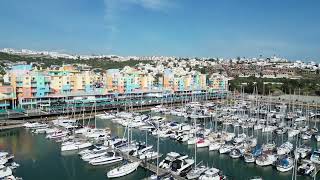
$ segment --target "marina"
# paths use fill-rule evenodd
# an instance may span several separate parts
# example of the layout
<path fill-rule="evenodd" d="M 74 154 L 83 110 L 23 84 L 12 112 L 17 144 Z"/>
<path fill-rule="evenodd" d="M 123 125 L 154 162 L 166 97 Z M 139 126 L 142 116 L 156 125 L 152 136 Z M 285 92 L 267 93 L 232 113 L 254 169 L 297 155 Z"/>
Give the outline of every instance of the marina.
<path fill-rule="evenodd" d="M 315 178 L 319 167 L 316 151 L 318 147 L 317 138 L 317 121 L 316 112 L 305 109 L 309 115 L 296 116 L 293 120 L 284 120 L 285 114 L 292 115 L 287 108 L 285 113 L 276 106 L 262 103 L 252 108 L 260 107 L 258 111 L 252 111 L 249 101 L 240 101 L 230 104 L 226 101 L 222 103 L 200 103 L 196 102 L 188 103 L 183 106 L 155 106 L 151 111 L 142 113 L 117 112 L 96 114 L 94 118 L 68 117 L 62 116 L 52 121 L 48 124 L 38 123 L 25 123 L 23 128 L 12 130 L 29 138 L 31 142 L 36 140 L 55 147 L 58 158 L 77 159 L 76 162 L 83 168 L 97 169 L 101 170 L 100 174 L 106 179 L 106 173 L 119 165 L 120 161 L 137 162 L 140 167 L 126 175 L 121 174 L 122 178 L 136 176 L 142 179 L 149 178 L 153 173 L 163 178 L 186 179 L 192 167 L 198 169 L 200 173 L 198 177 L 207 176 L 211 173 L 221 173 L 227 179 L 237 179 L 236 177 L 243 179 L 249 179 L 256 176 L 266 179 L 273 177 L 280 179 L 287 179 L 293 177 L 299 179 Z M 168 164 L 168 169 L 163 169 L 161 163 L 169 154 L 175 152 L 187 155 L 181 161 L 190 162 L 183 174 L 174 174 L 173 165 Z M 102 163 L 102 166 L 97 164 L 103 156 L 111 158 L 107 152 L 118 154 L 119 160 Z M 79 157 L 78 153 L 95 144 L 102 144 L 91 150 L 84 151 L 81 159 L 90 163 L 84 163 Z M 311 165 L 315 169 L 305 174 L 309 176 L 302 176 L 303 168 Z M 17 138 L 15 134 L 8 137 L 1 137 L 4 142 L 11 138 Z M 12 151 L 12 147 L 5 144 L 5 150 Z M 244 174 L 240 172 L 247 168 L 251 169 Z M 251 119 L 255 117 L 261 117 L 255 122 Z M 266 115 L 258 115 L 253 112 L 258 112 Z M 287 123 L 292 125 L 281 125 L 281 123 Z M 17 169 L 17 175 L 22 176 Z M 297 109 L 292 112 L 300 113 Z M 291 108 L 298 109 L 298 105 Z M 96 164 L 99 166 L 93 166 L 89 164 Z M 265 123 L 259 123 L 259 119 Z M 79 130 L 79 124 L 83 124 Z"/>
<path fill-rule="evenodd" d="M 0 48 L 0 180 L 216 180 L 320 180 L 320 51 L 317 43 L 320 39 L 319 13 L 320 1 L 232 1 L 132 0 L 110 0 L 94 1 L 82 0 L 60 1 L 25 1 L 11 0 L 1 2 L 0 18 L 2 22 Z"/>

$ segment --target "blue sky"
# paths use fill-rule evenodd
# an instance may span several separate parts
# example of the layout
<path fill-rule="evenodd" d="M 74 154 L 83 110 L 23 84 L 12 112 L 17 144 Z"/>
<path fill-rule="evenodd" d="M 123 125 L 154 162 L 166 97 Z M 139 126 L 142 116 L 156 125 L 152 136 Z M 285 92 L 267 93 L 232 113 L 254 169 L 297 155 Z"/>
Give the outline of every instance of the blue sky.
<path fill-rule="evenodd" d="M 196 56 L 229 57 L 243 56 L 250 57 L 262 55 L 269 56 L 274 54 L 294 59 L 320 60 L 320 0 L 269 0 L 265 1 L 257 0 L 0 0 L 0 48 L 8 47 L 15 48 L 25 48 L 37 50 L 52 50 L 72 53 L 91 54 L 150 55 Z"/>

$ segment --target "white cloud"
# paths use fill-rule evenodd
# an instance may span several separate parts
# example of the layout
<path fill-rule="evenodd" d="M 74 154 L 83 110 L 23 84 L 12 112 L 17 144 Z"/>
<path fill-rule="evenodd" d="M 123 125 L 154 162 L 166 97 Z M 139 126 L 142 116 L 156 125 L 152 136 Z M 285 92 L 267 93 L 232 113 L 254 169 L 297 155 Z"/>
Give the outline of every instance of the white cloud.
<path fill-rule="evenodd" d="M 104 0 L 104 24 L 107 31 L 107 41 L 106 48 L 110 50 L 111 48 L 112 50 L 112 43 L 116 38 L 117 32 L 120 31 L 118 21 L 120 21 L 121 15 L 122 14 L 129 9 L 135 6 L 140 7 L 146 10 L 151 11 L 163 13 L 167 13 L 168 11 L 177 6 L 170 0 Z"/>

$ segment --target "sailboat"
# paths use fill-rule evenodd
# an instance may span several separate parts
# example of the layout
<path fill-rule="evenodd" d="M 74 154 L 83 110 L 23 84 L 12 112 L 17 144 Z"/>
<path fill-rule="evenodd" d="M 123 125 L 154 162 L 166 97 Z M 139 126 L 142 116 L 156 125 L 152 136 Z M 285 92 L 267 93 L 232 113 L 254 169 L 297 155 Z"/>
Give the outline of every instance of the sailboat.
<path fill-rule="evenodd" d="M 107 177 L 110 178 L 115 178 L 125 176 L 133 172 L 137 169 L 140 164 L 140 162 L 131 162 L 133 163 L 129 163 L 121 166 L 114 169 L 113 169 L 107 173 Z"/>
<path fill-rule="evenodd" d="M 187 173 L 186 177 L 188 178 L 186 179 L 196 179 L 200 177 L 201 175 L 202 174 L 207 170 L 209 169 L 207 167 L 202 165 L 203 166 L 198 166 L 196 163 L 197 151 L 197 147 L 199 147 L 198 144 L 195 144 L 195 165 L 194 169 L 193 169 Z M 196 118 L 194 121 L 194 125 L 195 133 L 196 135 Z"/>

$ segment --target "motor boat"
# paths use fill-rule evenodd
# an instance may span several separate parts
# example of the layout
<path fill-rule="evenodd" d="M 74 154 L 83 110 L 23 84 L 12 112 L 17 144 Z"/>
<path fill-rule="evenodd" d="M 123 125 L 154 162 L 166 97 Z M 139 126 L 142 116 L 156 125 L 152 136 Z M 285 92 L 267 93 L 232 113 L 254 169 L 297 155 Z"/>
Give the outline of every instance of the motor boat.
<path fill-rule="evenodd" d="M 320 150 L 318 149 L 319 150 L 315 150 L 312 154 L 310 158 L 311 162 L 318 164 L 320 164 Z"/>
<path fill-rule="evenodd" d="M 220 155 L 221 154 L 230 153 L 231 151 L 234 147 L 232 144 L 225 144 L 224 146 L 223 144 L 219 150 Z"/>
<path fill-rule="evenodd" d="M 177 138 L 177 141 L 182 143 L 183 142 L 187 142 L 189 139 L 189 135 L 185 134 L 182 135 Z"/>
<path fill-rule="evenodd" d="M 101 119 L 108 120 L 115 118 L 115 115 L 114 115 L 110 113 L 104 112 L 106 113 L 97 115 L 95 116 Z"/>
<path fill-rule="evenodd" d="M 282 172 L 286 172 L 292 170 L 293 168 L 294 160 L 290 157 L 286 157 L 284 158 L 279 160 L 276 167 L 278 171 Z"/>
<path fill-rule="evenodd" d="M 277 154 L 280 155 L 284 155 L 290 153 L 293 149 L 293 144 L 288 141 L 284 143 L 279 147 L 277 149 Z"/>
<path fill-rule="evenodd" d="M 239 158 L 243 155 L 242 154 L 240 150 L 236 148 L 234 149 L 232 149 L 229 154 L 230 157 L 234 159 Z"/>
<path fill-rule="evenodd" d="M 223 141 L 217 141 L 210 143 L 209 147 L 209 151 L 215 151 L 220 149 L 223 144 L 224 146 L 225 142 Z"/>
<path fill-rule="evenodd" d="M 65 137 L 70 133 L 67 131 L 58 131 L 47 135 L 46 138 L 53 139 L 57 139 Z"/>
<path fill-rule="evenodd" d="M 197 148 L 201 148 L 208 147 L 210 143 L 210 141 L 206 139 L 201 138 L 201 139 L 198 140 L 196 144 Z"/>
<path fill-rule="evenodd" d="M 233 141 L 231 140 L 235 137 L 235 133 L 223 132 L 225 133 L 221 133 L 223 134 L 221 135 L 223 140 L 227 141 L 225 142 Z"/>
<path fill-rule="evenodd" d="M 196 179 L 200 177 L 204 172 L 208 170 L 208 167 L 207 167 L 203 165 L 199 166 L 197 166 L 193 169 L 187 173 L 186 178 L 189 179 Z"/>
<path fill-rule="evenodd" d="M 254 130 L 260 130 L 264 128 L 264 125 L 262 124 L 258 124 L 254 125 L 253 129 L 254 127 Z"/>
<path fill-rule="evenodd" d="M 196 143 L 197 140 L 195 139 L 197 138 L 191 137 L 190 136 L 187 142 L 188 145 L 192 145 Z"/>
<path fill-rule="evenodd" d="M 247 137 L 246 134 L 242 133 L 243 134 L 238 134 L 238 136 L 233 139 L 233 144 L 238 144 L 243 142 L 246 138 Z"/>
<path fill-rule="evenodd" d="M 28 129 L 34 129 L 43 128 L 47 128 L 48 126 L 49 125 L 40 123 L 36 122 L 32 123 L 26 122 L 28 123 L 23 124 L 23 128 L 24 127 Z"/>
<path fill-rule="evenodd" d="M 291 138 L 299 134 L 300 132 L 300 130 L 296 129 L 289 129 L 288 132 L 288 137 Z"/>
<path fill-rule="evenodd" d="M 84 134 L 86 136 L 84 137 L 96 139 L 102 138 L 101 139 L 107 138 L 109 134 L 110 134 L 109 129 L 100 129 L 94 128 L 96 129 L 90 129 L 92 130 Z"/>
<path fill-rule="evenodd" d="M 139 156 L 139 159 L 144 160 L 149 160 L 154 159 L 161 156 L 160 155 L 158 152 L 152 151 L 148 151 L 146 152 L 145 152 Z"/>
<path fill-rule="evenodd" d="M 182 160 L 188 158 L 188 155 L 184 155 L 174 152 L 171 152 L 167 153 L 167 154 L 166 158 L 159 163 L 159 167 L 165 169 L 169 169 L 171 165 L 174 160 L 178 159 Z"/>
<path fill-rule="evenodd" d="M 204 174 L 199 177 L 199 180 L 222 180 L 226 178 L 222 175 L 220 175 L 220 170 L 215 168 L 212 168 L 208 169 L 208 170 L 204 172 Z"/>
<path fill-rule="evenodd" d="M 95 158 L 97 158 L 105 155 L 106 153 L 107 155 L 107 150 L 105 149 L 99 149 L 101 150 L 94 151 L 94 150 L 89 153 L 82 155 L 81 159 L 85 161 L 89 161 Z"/>
<path fill-rule="evenodd" d="M 84 141 L 85 142 L 79 141 L 75 141 L 77 142 L 72 142 L 64 145 L 60 147 L 62 148 L 61 149 L 62 153 L 64 151 L 71 151 L 78 150 L 86 148 L 90 148 L 88 147 L 92 146 L 92 143 Z"/>
<path fill-rule="evenodd" d="M 131 143 L 126 145 L 118 148 L 121 152 L 126 153 L 133 152 L 131 151 L 136 151 L 138 149 L 138 145 L 134 142 Z"/>
<path fill-rule="evenodd" d="M 3 165 L 0 165 L 0 179 L 5 179 L 7 177 L 12 175 L 12 170 L 10 168 Z"/>
<path fill-rule="evenodd" d="M 315 165 L 311 162 L 304 162 L 298 167 L 297 172 L 298 174 L 306 176 L 312 176 L 312 175 L 316 169 Z"/>
<path fill-rule="evenodd" d="M 265 126 L 262 130 L 262 132 L 272 132 L 277 129 L 277 126 L 272 126 L 268 125 L 270 126 Z"/>
<path fill-rule="evenodd" d="M 257 146 L 257 138 L 251 137 L 250 137 L 245 140 L 245 144 L 250 147 L 253 148 Z"/>
<path fill-rule="evenodd" d="M 273 151 L 275 149 L 276 145 L 274 142 L 273 143 L 269 143 L 265 144 L 262 145 L 262 150 L 265 151 Z"/>
<path fill-rule="evenodd" d="M 275 162 L 276 162 L 277 159 L 275 155 L 271 154 L 264 154 L 260 156 L 256 159 L 256 164 L 259 166 L 267 166 L 271 165 Z"/>
<path fill-rule="evenodd" d="M 128 154 L 132 156 L 137 156 L 142 154 L 146 152 L 147 151 L 151 150 L 153 147 L 152 145 L 148 146 L 147 146 L 143 144 L 138 144 L 138 145 L 137 149 L 135 149 L 129 152 Z"/>
<path fill-rule="evenodd" d="M 244 161 L 247 163 L 254 163 L 256 159 L 254 155 L 251 153 L 245 153 L 244 156 Z"/>
<path fill-rule="evenodd" d="M 105 146 L 101 145 L 95 145 L 93 146 L 92 146 L 87 149 L 85 149 L 79 152 L 78 154 L 81 156 L 85 155 L 86 154 L 90 154 L 88 153 L 103 151 L 109 149 Z"/>
<path fill-rule="evenodd" d="M 310 154 L 311 154 L 312 148 L 307 146 L 299 146 L 301 147 L 297 147 L 294 152 L 295 157 L 296 159 L 303 158 L 304 158 Z"/>
<path fill-rule="evenodd" d="M 305 131 L 307 132 L 303 132 L 301 135 L 301 139 L 306 140 L 310 140 L 312 136 L 311 132 Z"/>
<path fill-rule="evenodd" d="M 280 128 L 278 128 L 275 130 L 276 134 L 280 135 L 286 133 L 287 131 L 287 129 L 282 127 Z"/>
<path fill-rule="evenodd" d="M 260 176 L 255 176 L 253 177 L 252 177 L 248 180 L 262 180 L 264 179 Z"/>
<path fill-rule="evenodd" d="M 111 151 L 112 152 L 106 152 L 108 153 L 104 155 L 97 158 L 95 158 L 89 161 L 90 164 L 95 166 L 99 165 L 103 165 L 110 164 L 122 161 L 123 159 L 122 157 L 117 155 L 115 152 Z"/>
<path fill-rule="evenodd" d="M 175 160 L 171 163 L 170 169 L 173 174 L 182 176 L 187 174 L 192 168 L 193 163 L 194 165 L 194 160 L 192 159 L 179 159 L 179 158 Z"/>
<path fill-rule="evenodd" d="M 114 169 L 113 169 L 107 173 L 107 177 L 110 178 L 115 178 L 125 176 L 135 171 L 135 169 L 136 171 L 138 167 L 140 163 L 141 162 L 131 162 L 133 163 L 129 163 L 121 166 Z"/>
<path fill-rule="evenodd" d="M 32 132 L 36 134 L 42 134 L 47 133 L 45 132 L 49 129 L 46 127 L 42 128 L 38 128 L 33 130 Z"/>

